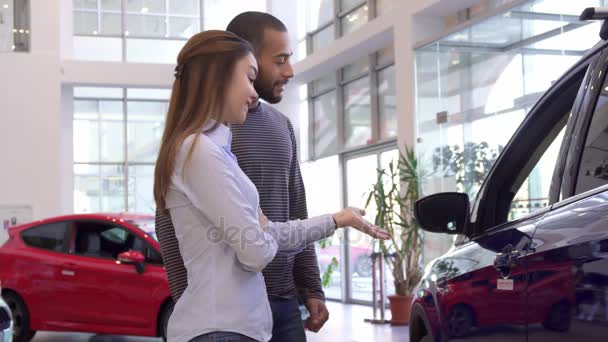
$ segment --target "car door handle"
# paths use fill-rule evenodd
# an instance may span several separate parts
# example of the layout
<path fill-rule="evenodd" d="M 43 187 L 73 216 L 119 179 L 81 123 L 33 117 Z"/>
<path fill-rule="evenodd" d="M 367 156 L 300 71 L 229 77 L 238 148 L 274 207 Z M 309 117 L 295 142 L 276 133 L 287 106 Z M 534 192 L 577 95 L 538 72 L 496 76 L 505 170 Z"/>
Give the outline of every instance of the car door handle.
<path fill-rule="evenodd" d="M 61 273 L 62 275 L 67 276 L 74 276 L 75 274 L 75 272 L 71 270 L 62 270 Z"/>

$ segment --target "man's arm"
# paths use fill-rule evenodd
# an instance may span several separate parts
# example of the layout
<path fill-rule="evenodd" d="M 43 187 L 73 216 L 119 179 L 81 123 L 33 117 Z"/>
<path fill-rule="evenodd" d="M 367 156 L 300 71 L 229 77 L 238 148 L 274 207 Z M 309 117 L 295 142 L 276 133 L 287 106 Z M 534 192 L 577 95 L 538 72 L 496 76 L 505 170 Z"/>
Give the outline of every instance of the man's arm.
<path fill-rule="evenodd" d="M 311 243 L 301 252 L 295 256 L 293 274 L 296 287 L 305 302 L 312 298 L 316 298 L 321 300 L 325 300 L 325 296 L 322 287 L 319 268 L 314 243 Z M 289 219 L 304 219 L 308 218 L 305 189 L 302 178 L 299 164 L 297 143 L 292 125 L 288 120 L 288 125 L 292 142 L 292 159 L 290 168 L 289 183 Z"/>
<path fill-rule="evenodd" d="M 161 247 L 161 252 L 164 265 L 167 274 L 170 291 L 174 302 L 177 302 L 185 290 L 188 284 L 187 273 L 182 257 L 179 250 L 179 245 L 171 218 L 169 214 L 163 215 L 157 209 L 155 217 L 155 229 L 158 240 Z"/>

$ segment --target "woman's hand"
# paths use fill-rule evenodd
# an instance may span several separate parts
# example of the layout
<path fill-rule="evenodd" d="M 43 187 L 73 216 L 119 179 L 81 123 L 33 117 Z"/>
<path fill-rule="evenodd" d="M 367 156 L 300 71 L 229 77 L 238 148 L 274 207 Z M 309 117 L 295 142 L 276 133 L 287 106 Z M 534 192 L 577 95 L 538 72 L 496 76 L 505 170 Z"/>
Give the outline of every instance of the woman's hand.
<path fill-rule="evenodd" d="M 379 239 L 386 240 L 390 238 L 390 234 L 381 228 L 369 222 L 362 217 L 365 215 L 365 210 L 352 207 L 348 207 L 333 215 L 337 225 L 337 228 L 342 227 L 352 227 L 372 237 Z"/>
<path fill-rule="evenodd" d="M 261 208 L 258 209 L 259 215 L 259 222 L 260 226 L 263 231 L 267 231 L 268 227 L 268 220 L 266 216 L 263 213 L 261 209 Z"/>

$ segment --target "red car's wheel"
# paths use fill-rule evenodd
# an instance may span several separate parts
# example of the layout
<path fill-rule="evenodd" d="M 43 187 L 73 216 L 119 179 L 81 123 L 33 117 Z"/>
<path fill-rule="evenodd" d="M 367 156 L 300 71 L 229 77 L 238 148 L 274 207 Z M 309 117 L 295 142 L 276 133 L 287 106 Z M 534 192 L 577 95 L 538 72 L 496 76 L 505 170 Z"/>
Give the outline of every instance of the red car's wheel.
<path fill-rule="evenodd" d="M 29 312 L 25 303 L 20 296 L 12 292 L 6 292 L 1 295 L 10 308 L 13 319 L 13 342 L 29 342 L 35 335 L 36 331 L 31 330 L 30 325 L 30 319 Z"/>

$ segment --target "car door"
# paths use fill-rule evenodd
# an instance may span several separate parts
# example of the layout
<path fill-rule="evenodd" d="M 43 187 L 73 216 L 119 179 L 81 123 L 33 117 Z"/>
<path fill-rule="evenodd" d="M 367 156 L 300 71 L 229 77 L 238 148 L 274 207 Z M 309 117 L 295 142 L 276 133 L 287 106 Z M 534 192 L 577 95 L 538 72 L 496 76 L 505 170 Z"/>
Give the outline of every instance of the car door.
<path fill-rule="evenodd" d="M 67 221 L 57 221 L 38 225 L 23 231 L 20 236 L 26 248 L 17 250 L 13 256 L 16 281 L 15 287 L 19 290 L 29 308 L 33 327 L 60 319 L 63 315 L 62 302 L 54 295 L 61 290 L 61 281 L 62 273 L 65 272 L 64 265 L 67 255 L 69 243 L 69 228 L 71 223 Z"/>
<path fill-rule="evenodd" d="M 163 299 L 159 298 L 159 289 L 167 287 L 161 265 L 147 265 L 141 274 L 134 265 L 124 264 L 117 260 L 118 254 L 131 250 L 145 250 L 146 246 L 138 235 L 129 229 L 114 222 L 90 220 L 75 220 L 75 233 L 71 250 L 70 270 L 72 271 L 70 283 L 66 283 L 65 298 L 70 304 L 70 319 L 65 323 L 77 324 L 78 328 L 87 331 L 102 331 L 112 333 L 134 333 L 134 329 L 144 329 L 156 324 L 156 315 Z"/>
<path fill-rule="evenodd" d="M 557 200 L 556 184 L 561 184 L 561 171 L 566 163 L 565 153 L 571 144 L 570 136 L 574 129 L 595 69 L 599 56 L 595 54 L 584 59 L 551 87 L 530 112 L 500 155 L 485 181 L 474 204 L 465 233 L 471 238 L 458 237 L 455 248 L 435 261 L 426 271 L 419 295 L 428 297 L 417 302 L 424 303 L 428 322 L 440 322 L 440 340 L 463 341 L 525 341 L 530 318 L 527 309 L 531 301 L 544 309 L 552 304 L 553 297 L 532 289 L 545 287 L 551 289 L 548 293 L 558 297 L 568 285 L 560 273 L 568 264 L 560 263 L 548 268 L 529 259 L 533 252 L 542 246 L 544 242 L 533 238 L 535 231 Z M 435 302 L 435 308 L 429 308 Z"/>
<path fill-rule="evenodd" d="M 529 341 L 584 341 L 588 342 L 605 341 L 608 334 L 608 79 L 604 76 L 608 70 L 606 63 L 608 53 L 604 52 L 601 66 L 597 68 L 594 76 L 595 82 L 587 91 L 585 107 L 575 129 L 572 143 L 568 150 L 568 161 L 565 166 L 560 194 L 561 201 L 555 203 L 534 234 L 533 240 L 540 242 L 530 259 L 530 265 L 541 273 L 536 284 L 530 283 L 528 297 Z"/>

